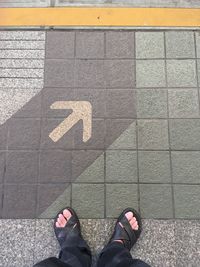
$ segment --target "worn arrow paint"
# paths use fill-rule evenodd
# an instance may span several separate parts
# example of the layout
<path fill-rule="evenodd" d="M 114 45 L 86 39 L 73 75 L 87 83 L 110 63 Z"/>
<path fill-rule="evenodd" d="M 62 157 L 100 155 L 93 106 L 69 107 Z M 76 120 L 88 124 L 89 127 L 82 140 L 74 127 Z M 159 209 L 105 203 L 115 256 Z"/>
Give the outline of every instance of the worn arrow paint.
<path fill-rule="evenodd" d="M 92 106 L 90 102 L 86 101 L 57 101 L 52 104 L 50 108 L 53 109 L 72 109 L 73 111 L 70 115 L 53 130 L 49 135 L 50 138 L 55 142 L 56 142 L 74 126 L 79 120 L 83 120 L 83 142 L 87 142 L 91 137 L 92 131 Z"/>

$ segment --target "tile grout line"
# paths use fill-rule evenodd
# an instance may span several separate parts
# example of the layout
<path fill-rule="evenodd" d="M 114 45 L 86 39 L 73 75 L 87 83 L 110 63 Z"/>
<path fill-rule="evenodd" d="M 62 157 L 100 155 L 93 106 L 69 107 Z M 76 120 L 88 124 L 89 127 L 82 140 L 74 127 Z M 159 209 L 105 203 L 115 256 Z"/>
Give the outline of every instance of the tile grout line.
<path fill-rule="evenodd" d="M 175 218 L 175 208 L 174 191 L 173 179 L 172 166 L 171 148 L 170 133 L 169 115 L 169 102 L 168 89 L 166 90 L 167 94 L 167 119 L 168 135 L 169 151 L 170 169 L 171 187 L 172 197 L 172 214 L 174 220 Z M 165 69 L 165 73 L 166 85 L 168 88 L 168 83 L 167 68 L 166 51 L 166 33 L 164 30 L 163 34 L 164 40 L 164 53 Z"/>

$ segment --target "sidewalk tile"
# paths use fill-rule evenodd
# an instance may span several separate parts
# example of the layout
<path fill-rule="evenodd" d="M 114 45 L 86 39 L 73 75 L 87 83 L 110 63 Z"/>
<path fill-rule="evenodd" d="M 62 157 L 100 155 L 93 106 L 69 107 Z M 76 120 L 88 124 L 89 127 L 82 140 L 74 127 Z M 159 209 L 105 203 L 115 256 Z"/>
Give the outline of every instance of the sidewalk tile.
<path fill-rule="evenodd" d="M 192 152 L 188 151 L 186 152 L 182 151 L 178 152 L 172 151 L 172 164 L 173 182 L 175 183 L 200 184 L 200 152 L 198 151 L 194 151 Z"/>
<path fill-rule="evenodd" d="M 76 57 L 79 58 L 93 58 L 97 59 L 100 58 L 104 58 L 104 32 L 100 32 L 90 31 L 87 32 L 85 31 L 81 32 L 77 32 L 76 35 Z"/>
<path fill-rule="evenodd" d="M 136 65 L 136 81 L 137 87 L 166 87 L 165 70 L 165 64 L 164 60 L 137 60 Z M 159 69 L 159 73 L 158 71 Z"/>
<path fill-rule="evenodd" d="M 172 199 L 172 194 L 171 185 L 145 184 L 140 185 L 140 206 L 141 214 L 143 218 L 157 218 L 162 219 L 173 218 Z"/>
<path fill-rule="evenodd" d="M 168 87 L 193 87 L 197 86 L 196 68 L 195 61 L 196 60 L 167 60 L 167 71 Z"/>
<path fill-rule="evenodd" d="M 138 120 L 138 147 L 139 149 L 143 149 L 164 150 L 169 148 L 168 137 L 168 125 L 167 120 Z"/>
<path fill-rule="evenodd" d="M 174 191 L 175 211 L 175 218 L 178 219 L 200 219 L 200 185 L 174 185 Z"/>
<path fill-rule="evenodd" d="M 56 31 L 47 31 L 46 36 L 46 58 L 51 59 L 61 59 L 74 58 L 74 50 L 75 34 L 74 32 Z"/>
<path fill-rule="evenodd" d="M 162 32 L 136 32 L 135 36 L 136 40 L 136 58 L 149 58 L 147 59 L 154 58 L 164 58 L 164 33 Z"/>
<path fill-rule="evenodd" d="M 104 218 L 104 185 L 102 184 L 73 184 L 72 187 L 72 206 L 77 212 L 77 213 L 80 218 Z M 90 192 L 89 194 L 87 193 Z"/>
<path fill-rule="evenodd" d="M 198 90 L 196 89 L 169 89 L 168 91 L 169 111 L 169 117 L 172 118 L 194 118 L 199 117 L 199 107 L 198 94 Z"/>
<path fill-rule="evenodd" d="M 122 184 L 106 184 L 106 217 L 109 218 L 115 218 L 119 216 L 123 209 L 124 209 L 128 207 L 133 207 L 134 209 L 138 210 L 138 185 L 136 184 L 126 184 L 128 185 Z"/>
<path fill-rule="evenodd" d="M 0 149 L 5 149 L 7 145 L 7 135 L 8 129 L 7 125 L 3 124 L 5 125 L 0 125 Z"/>
<path fill-rule="evenodd" d="M 171 119 L 169 122 L 170 138 L 171 148 L 177 150 L 200 150 L 200 141 L 199 143 L 200 137 L 200 120 L 198 119 Z"/>
<path fill-rule="evenodd" d="M 196 32 L 195 34 L 196 40 L 196 44 L 197 54 L 197 58 L 200 58 L 200 32 Z"/>
<path fill-rule="evenodd" d="M 107 32 L 106 33 L 106 57 L 109 58 L 133 58 L 135 57 L 134 42 L 134 32 L 131 32 L 109 31 Z"/>
<path fill-rule="evenodd" d="M 193 32 L 194 31 L 170 31 L 166 32 L 166 57 L 169 58 L 194 58 L 195 56 L 194 34 Z"/>
<path fill-rule="evenodd" d="M 6 153 L 2 151 L 0 151 L 0 185 L 3 181 L 4 177 L 5 173 L 4 175 L 6 164 L 5 166 L 6 162 Z"/>
<path fill-rule="evenodd" d="M 140 89 L 138 90 L 137 91 L 137 117 L 140 118 L 166 118 L 167 116 L 167 91 L 163 89 L 150 89 L 152 90 L 146 89 Z"/>
<path fill-rule="evenodd" d="M 171 181 L 170 167 L 170 163 L 169 152 L 161 151 L 139 151 L 139 180 L 140 182 L 151 183 L 170 183 Z"/>
<path fill-rule="evenodd" d="M 129 182 L 127 183 L 137 182 L 138 177 L 137 176 L 137 153 L 134 151 L 118 150 L 114 150 L 116 151 L 107 151 L 106 154 L 106 181 L 109 182 Z"/>

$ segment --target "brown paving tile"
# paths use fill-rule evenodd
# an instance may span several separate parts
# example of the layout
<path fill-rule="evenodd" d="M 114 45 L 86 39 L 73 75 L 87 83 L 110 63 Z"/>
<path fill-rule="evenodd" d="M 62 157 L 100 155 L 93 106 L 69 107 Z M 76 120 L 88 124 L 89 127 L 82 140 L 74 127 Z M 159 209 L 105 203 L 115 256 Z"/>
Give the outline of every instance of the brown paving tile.
<path fill-rule="evenodd" d="M 37 190 L 36 185 L 25 185 L 19 184 L 21 185 L 5 185 L 4 188 L 3 210 L 3 218 L 27 218 L 25 219 L 31 218 L 35 218 L 36 198 L 36 194 Z"/>
<path fill-rule="evenodd" d="M 30 152 L 31 151 L 11 151 L 13 152 L 8 152 L 7 157 L 5 177 L 5 183 L 15 183 L 19 184 L 24 183 L 28 183 L 33 184 L 37 182 L 38 176 L 38 165 L 39 159 L 38 152 L 34 151 Z"/>
<path fill-rule="evenodd" d="M 37 209 L 37 217 L 49 207 L 63 192 L 68 185 L 69 184 L 49 184 L 41 185 L 42 184 L 38 185 L 38 190 Z M 67 203 L 66 204 L 67 206 Z"/>
<path fill-rule="evenodd" d="M 40 134 L 40 119 L 10 119 L 8 125 L 9 136 L 8 139 L 8 148 L 11 149 L 37 149 L 39 148 Z"/>
<path fill-rule="evenodd" d="M 131 90 L 126 90 L 115 89 L 111 90 L 107 90 L 106 99 L 106 114 L 108 118 L 136 118 L 136 96 L 135 91 Z"/>
<path fill-rule="evenodd" d="M 43 149 L 73 149 L 74 145 L 74 128 L 70 129 L 67 133 L 56 142 L 53 141 L 49 136 L 49 135 L 54 129 L 58 127 L 58 126 L 63 120 L 63 118 L 59 118 L 61 119 L 44 119 L 42 120 L 41 129 L 41 139 L 40 148 Z"/>
<path fill-rule="evenodd" d="M 76 32 L 60 31 L 47 31 L 46 38 L 46 58 L 53 59 L 58 59 L 73 58 L 74 56 L 75 33 Z"/>
<path fill-rule="evenodd" d="M 73 87 L 74 85 L 74 60 L 60 60 L 50 59 L 46 59 L 45 64 L 44 83 L 45 87 Z"/>
<path fill-rule="evenodd" d="M 75 179 L 85 170 L 91 165 L 91 162 L 94 162 L 103 152 L 104 151 L 96 150 L 79 150 L 77 151 L 73 151 L 72 154 L 72 179 L 76 181 Z M 94 180 L 95 182 L 95 178 L 94 176 Z"/>
<path fill-rule="evenodd" d="M 76 100 L 75 96 L 74 95 L 74 89 L 68 88 L 45 88 L 43 89 L 42 104 L 42 117 L 49 117 L 53 118 L 62 117 L 66 118 L 72 111 L 68 109 L 64 110 L 60 110 L 52 109 L 50 107 L 54 102 L 59 101 L 72 101 Z"/>
<path fill-rule="evenodd" d="M 49 150 L 48 151 L 44 151 L 40 153 L 39 177 L 39 182 L 42 183 L 68 183 L 71 179 L 71 151 Z"/>

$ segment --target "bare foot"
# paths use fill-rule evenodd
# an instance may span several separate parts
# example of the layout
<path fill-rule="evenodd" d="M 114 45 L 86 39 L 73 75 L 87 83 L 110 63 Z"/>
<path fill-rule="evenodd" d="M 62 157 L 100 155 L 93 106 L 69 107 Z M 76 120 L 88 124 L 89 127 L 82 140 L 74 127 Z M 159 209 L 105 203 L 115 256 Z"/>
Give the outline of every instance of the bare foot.
<path fill-rule="evenodd" d="M 138 230 L 139 226 L 138 227 L 138 223 L 132 212 L 127 212 L 125 215 L 129 222 L 133 230 Z M 121 240 L 114 240 L 114 242 L 118 242 L 123 243 L 123 241 Z M 120 226 L 123 228 L 123 226 L 119 221 Z"/>
<path fill-rule="evenodd" d="M 56 222 L 56 227 L 61 228 L 65 227 L 67 223 L 71 217 L 72 215 L 70 211 L 66 209 L 62 212 L 64 213 L 59 214 Z"/>

